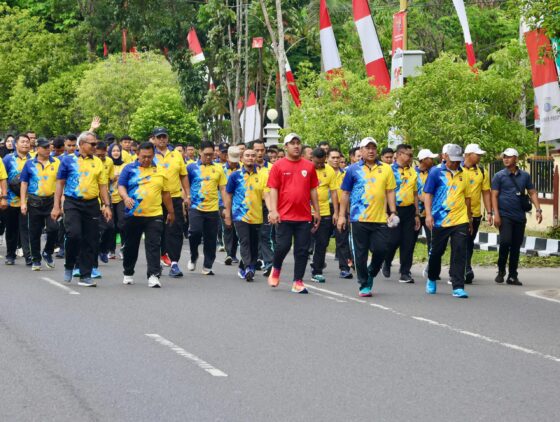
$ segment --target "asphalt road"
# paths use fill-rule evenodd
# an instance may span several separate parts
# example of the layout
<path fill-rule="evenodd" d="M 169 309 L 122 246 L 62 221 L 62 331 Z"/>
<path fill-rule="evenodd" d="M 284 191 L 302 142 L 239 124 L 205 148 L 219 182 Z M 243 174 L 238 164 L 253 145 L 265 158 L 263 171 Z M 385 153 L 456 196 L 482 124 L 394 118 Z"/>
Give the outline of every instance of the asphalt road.
<path fill-rule="evenodd" d="M 270 289 L 260 273 L 253 284 L 237 279 L 234 268 L 216 263 L 214 277 L 189 272 L 181 279 L 162 278 L 163 289 L 148 289 L 143 259 L 139 264 L 135 286 L 123 286 L 119 260 L 102 265 L 103 278 L 97 288 L 81 288 L 74 282 L 61 288 L 62 261 L 57 261 L 58 269 L 32 273 L 19 259 L 15 267 L 0 266 L 0 421 L 466 421 L 560 421 L 560 302 L 543 300 L 524 294 L 532 290 L 560 288 L 559 269 L 522 270 L 523 288 L 493 284 L 494 269 L 477 269 L 478 280 L 469 289 L 470 300 L 452 299 L 449 286 L 441 283 L 436 297 L 423 294 L 423 283 L 400 285 L 394 280 L 376 279 L 373 298 L 359 299 L 355 281 L 337 279 L 336 263 L 329 258 L 325 285 L 310 284 L 311 295 L 299 295 L 290 293 L 291 263 L 287 263 L 279 289 Z M 421 280 L 421 269 L 416 267 L 412 275 Z"/>

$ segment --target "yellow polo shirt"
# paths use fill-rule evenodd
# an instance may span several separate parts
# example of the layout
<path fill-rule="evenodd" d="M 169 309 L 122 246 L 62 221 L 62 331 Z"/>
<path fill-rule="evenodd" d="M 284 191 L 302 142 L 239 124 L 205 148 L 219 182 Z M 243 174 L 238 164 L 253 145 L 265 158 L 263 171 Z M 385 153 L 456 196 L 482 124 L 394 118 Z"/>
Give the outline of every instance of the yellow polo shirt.
<path fill-rule="evenodd" d="M 414 195 L 417 191 L 417 186 L 418 180 L 416 171 L 411 167 L 401 167 L 395 162 L 391 167 L 395 177 L 396 183 L 396 188 L 395 193 L 397 206 L 402 207 L 414 205 Z"/>
<path fill-rule="evenodd" d="M 182 187 L 180 177 L 187 175 L 186 167 L 181 154 L 176 151 L 165 150 L 163 154 L 156 148 L 155 151 L 154 162 L 165 170 L 169 191 L 172 198 L 182 197 Z"/>
<path fill-rule="evenodd" d="M 325 165 L 325 167 L 321 169 L 316 169 L 317 176 L 319 180 L 319 185 L 317 189 L 319 205 L 320 217 L 327 217 L 331 215 L 330 208 L 330 192 L 338 190 L 337 180 L 337 176 L 334 170 L 331 166 Z"/>
<path fill-rule="evenodd" d="M 99 185 L 108 185 L 108 180 L 107 173 L 102 162 L 98 157 L 90 156 L 84 158 L 81 154 L 79 157 L 65 156 L 61 162 L 58 172 L 57 179 L 66 181 L 64 191 L 64 196 L 80 200 L 89 200 L 97 198 L 100 194 Z"/>
<path fill-rule="evenodd" d="M 481 199 L 483 191 L 490 191 L 490 180 L 488 171 L 483 169 L 479 165 L 471 168 L 463 167 L 463 169 L 470 187 L 471 195 L 471 211 L 473 217 L 481 217 L 482 215 Z"/>

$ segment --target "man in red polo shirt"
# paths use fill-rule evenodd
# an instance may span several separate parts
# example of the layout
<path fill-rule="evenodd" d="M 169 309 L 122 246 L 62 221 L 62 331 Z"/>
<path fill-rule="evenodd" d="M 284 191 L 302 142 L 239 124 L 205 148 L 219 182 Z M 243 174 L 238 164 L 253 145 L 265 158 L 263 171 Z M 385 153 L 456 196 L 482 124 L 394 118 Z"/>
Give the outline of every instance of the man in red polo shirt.
<path fill-rule="evenodd" d="M 312 232 L 316 231 L 320 222 L 320 218 L 317 189 L 319 182 L 313 163 L 301 158 L 302 145 L 299 135 L 291 133 L 284 138 L 286 157 L 277 161 L 271 168 L 267 185 L 270 189 L 270 205 L 269 222 L 276 225 L 276 248 L 274 253 L 273 268 L 268 280 L 270 287 L 277 287 L 279 283 L 282 264 L 293 243 L 293 252 L 295 260 L 292 292 L 299 293 L 307 293 L 303 280 L 308 258 L 308 247 Z M 311 205 L 313 206 L 314 211 L 312 219 Z"/>

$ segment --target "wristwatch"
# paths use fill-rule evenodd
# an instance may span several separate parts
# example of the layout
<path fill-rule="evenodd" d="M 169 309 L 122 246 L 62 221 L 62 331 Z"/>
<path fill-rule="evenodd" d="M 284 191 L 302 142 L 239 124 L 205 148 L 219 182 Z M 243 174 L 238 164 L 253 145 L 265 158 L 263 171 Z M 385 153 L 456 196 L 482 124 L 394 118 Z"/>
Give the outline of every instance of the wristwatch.
<path fill-rule="evenodd" d="M 538 213 L 542 213 L 542 209 L 536 209 L 537 214 Z"/>

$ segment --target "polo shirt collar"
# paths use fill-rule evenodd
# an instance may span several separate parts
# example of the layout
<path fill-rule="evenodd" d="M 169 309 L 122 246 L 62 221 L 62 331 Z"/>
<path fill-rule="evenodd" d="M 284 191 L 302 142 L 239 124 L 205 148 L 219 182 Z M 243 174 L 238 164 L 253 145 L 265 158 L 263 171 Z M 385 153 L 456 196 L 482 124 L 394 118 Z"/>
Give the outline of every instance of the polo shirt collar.
<path fill-rule="evenodd" d="M 54 159 L 50 154 L 48 158 L 50 163 L 53 163 L 55 161 L 55 157 Z M 33 159 L 32 161 L 35 163 L 39 163 L 38 156 L 36 155 Z"/>
<path fill-rule="evenodd" d="M 254 164 L 252 172 L 249 173 L 259 173 L 258 172 L 259 166 L 255 165 Z M 245 166 L 243 166 L 241 167 L 241 171 L 244 175 L 245 174 L 250 172 L 248 171 L 247 171 Z"/>
<path fill-rule="evenodd" d="M 367 166 L 367 165 L 364 159 L 360 159 L 359 163 L 361 167 L 365 165 Z M 381 161 L 378 159 L 375 160 L 375 165 L 381 165 Z"/>

